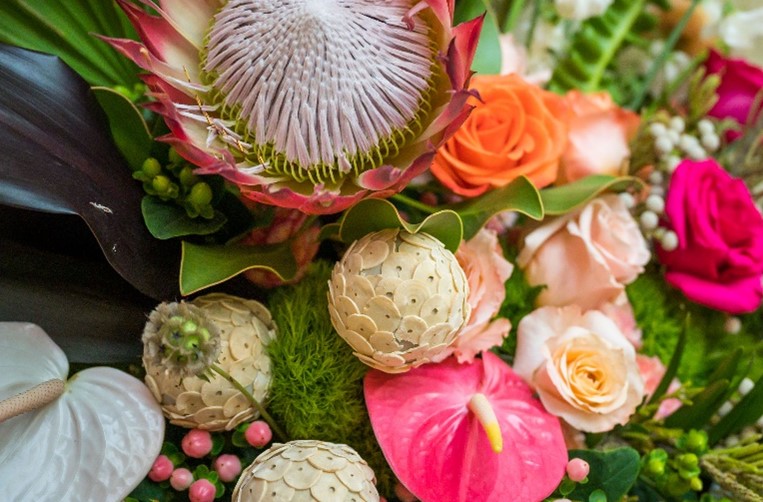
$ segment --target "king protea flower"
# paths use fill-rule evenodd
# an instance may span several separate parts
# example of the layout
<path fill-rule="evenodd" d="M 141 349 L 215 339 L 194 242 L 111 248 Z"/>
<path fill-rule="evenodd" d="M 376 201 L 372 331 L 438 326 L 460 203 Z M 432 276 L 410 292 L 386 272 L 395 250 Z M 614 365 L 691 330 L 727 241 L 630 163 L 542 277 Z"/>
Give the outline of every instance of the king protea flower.
<path fill-rule="evenodd" d="M 258 202 L 314 213 L 338 212 L 369 195 L 384 197 L 395 193 L 430 166 L 436 149 L 466 119 L 470 67 L 481 25 L 481 18 L 452 28 L 454 0 L 158 0 L 139 0 L 160 14 L 155 16 L 128 0 L 117 0 L 133 23 L 143 43 L 125 39 L 108 39 L 117 49 L 150 73 L 143 77 L 150 90 L 152 110 L 163 115 L 171 131 L 163 140 L 173 145 L 184 158 L 198 166 L 197 174 L 219 174 L 237 185 L 243 195 Z"/>

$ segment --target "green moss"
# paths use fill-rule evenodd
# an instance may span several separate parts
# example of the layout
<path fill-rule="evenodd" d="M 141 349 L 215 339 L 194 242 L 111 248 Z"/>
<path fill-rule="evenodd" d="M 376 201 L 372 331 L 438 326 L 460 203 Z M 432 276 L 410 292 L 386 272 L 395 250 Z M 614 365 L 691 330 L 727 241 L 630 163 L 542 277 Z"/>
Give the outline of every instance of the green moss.
<path fill-rule="evenodd" d="M 368 368 L 352 354 L 351 349 L 336 332 L 331 324 L 327 303 L 327 284 L 332 268 L 327 262 L 316 262 L 308 276 L 295 286 L 278 288 L 271 297 L 269 305 L 278 329 L 278 337 L 268 346 L 271 359 L 273 381 L 268 409 L 291 439 L 313 439 L 347 444 L 355 449 L 368 463 L 375 472 L 380 493 L 387 496 L 392 493 L 395 479 L 383 456 L 374 436 L 364 402 L 362 380 Z"/>
<path fill-rule="evenodd" d="M 506 296 L 498 315 L 509 319 L 511 323 L 511 329 L 509 335 L 504 341 L 501 347 L 497 348 L 498 353 L 506 357 L 510 363 L 513 359 L 516 348 L 516 337 L 517 327 L 521 319 L 535 309 L 535 302 L 543 287 L 541 286 L 532 286 L 528 284 L 524 271 L 515 265 L 512 274 L 505 284 Z"/>
<path fill-rule="evenodd" d="M 627 287 L 627 293 L 633 307 L 636 320 L 643 333 L 643 353 L 658 356 L 666 364 L 670 360 L 686 315 L 690 315 L 686 346 L 678 372 L 679 379 L 701 385 L 720 360 L 732 350 L 738 347 L 743 349 L 746 360 L 752 363 L 750 376 L 754 378 L 763 373 L 763 342 L 759 339 L 763 329 L 763 321 L 758 313 L 743 318 L 743 327 L 740 333 L 732 335 L 725 332 L 724 326 L 727 316 L 720 312 L 691 303 L 679 292 L 670 287 L 658 271 L 650 270 Z M 748 364 L 740 364 L 740 369 L 746 368 Z"/>

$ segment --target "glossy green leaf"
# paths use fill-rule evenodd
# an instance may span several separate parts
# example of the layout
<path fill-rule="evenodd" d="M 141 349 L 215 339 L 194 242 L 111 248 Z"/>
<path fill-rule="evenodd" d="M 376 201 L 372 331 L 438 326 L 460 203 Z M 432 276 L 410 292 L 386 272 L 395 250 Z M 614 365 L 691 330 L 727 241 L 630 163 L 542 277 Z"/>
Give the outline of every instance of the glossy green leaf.
<path fill-rule="evenodd" d="M 182 246 L 182 253 L 180 273 L 180 290 L 183 295 L 188 295 L 201 290 L 221 283 L 249 269 L 258 268 L 273 272 L 283 279 L 288 280 L 294 277 L 297 267 L 288 243 L 265 247 L 251 246 L 209 246 L 195 244 L 183 241 Z"/>
<path fill-rule="evenodd" d="M 620 177 L 605 175 L 592 175 L 568 184 L 541 190 L 540 194 L 546 215 L 562 215 L 580 207 L 599 195 L 608 191 L 621 191 L 634 186 L 639 189 L 643 186 L 643 182 L 637 178 L 628 176 Z"/>
<path fill-rule="evenodd" d="M 177 249 L 174 245 L 155 240 L 146 229 L 140 211 L 140 204 L 143 194 L 140 184 L 131 179 L 130 170 L 112 142 L 103 112 L 84 81 L 56 57 L 0 45 L 0 151 L 4 154 L 0 174 L 0 204 L 55 213 L 76 214 L 84 219 L 97 239 L 107 259 L 114 269 L 136 288 L 145 294 L 159 300 L 177 295 Z"/>
<path fill-rule="evenodd" d="M 544 214 L 543 204 L 540 194 L 533 184 L 525 177 L 521 177 L 502 188 L 490 191 L 481 196 L 450 207 L 459 215 L 463 223 L 464 233 L 464 239 L 469 240 L 485 225 L 490 218 L 503 211 L 516 211 L 536 220 L 542 219 Z"/>
<path fill-rule="evenodd" d="M 569 450 L 569 458 L 580 458 L 588 462 L 590 469 L 588 477 L 588 483 L 577 485 L 568 498 L 572 500 L 589 500 L 592 496 L 596 499 L 595 493 L 601 491 L 606 495 L 606 500 L 615 501 L 621 500 L 628 492 L 637 479 L 640 469 L 640 457 L 636 449 L 625 447 L 607 451 L 591 450 Z"/>
<path fill-rule="evenodd" d="M 116 53 L 108 44 L 97 38 L 95 34 L 125 38 L 135 38 L 135 34 L 126 17 L 113 1 L 93 0 L 3 0 L 0 4 L 0 42 L 59 56 L 90 84 L 107 86 L 122 85 L 130 87 L 139 82 L 136 66 L 125 58 Z"/>
<path fill-rule="evenodd" d="M 190 218 L 183 208 L 171 202 L 164 202 L 156 197 L 147 195 L 142 199 L 141 209 L 147 228 L 155 238 L 164 240 L 189 235 L 206 235 L 218 232 L 228 219 L 220 212 L 216 210 L 212 219 L 199 218 Z"/>
<path fill-rule="evenodd" d="M 484 14 L 485 16 L 477 48 L 472 65 L 472 70 L 480 74 L 500 74 L 502 58 L 499 37 L 500 32 L 497 18 L 489 0 L 462 0 L 457 4 L 454 15 L 454 23 L 464 22 Z"/>
<path fill-rule="evenodd" d="M 403 219 L 395 206 L 387 200 L 379 199 L 365 199 L 356 204 L 345 212 L 342 218 L 336 226 L 330 227 L 323 235 L 324 239 L 327 232 L 335 233 L 338 239 L 346 243 L 350 243 L 372 232 L 390 228 L 400 228 L 412 233 L 422 232 L 430 234 L 442 242 L 446 248 L 453 252 L 458 248 L 463 237 L 463 226 L 458 214 L 451 210 L 442 210 L 430 215 L 418 224 L 411 224 Z"/>
<path fill-rule="evenodd" d="M 698 429 L 703 427 L 724 403 L 729 389 L 729 380 L 724 379 L 712 382 L 701 392 L 692 399 L 694 404 L 690 405 L 684 405 L 666 419 L 664 424 L 668 427 L 673 427 L 685 429 L 692 428 Z"/>
<path fill-rule="evenodd" d="M 754 388 L 739 401 L 730 412 L 726 415 L 714 426 L 708 431 L 708 441 L 711 446 L 723 438 L 735 433 L 747 426 L 755 423 L 763 414 L 763 376 L 756 381 Z"/>
<path fill-rule="evenodd" d="M 104 87 L 93 87 L 92 89 L 99 103 L 106 113 L 114 142 L 133 170 L 138 170 L 149 155 L 153 142 L 153 138 L 145 121 L 140 111 L 128 98 L 112 89 Z"/>

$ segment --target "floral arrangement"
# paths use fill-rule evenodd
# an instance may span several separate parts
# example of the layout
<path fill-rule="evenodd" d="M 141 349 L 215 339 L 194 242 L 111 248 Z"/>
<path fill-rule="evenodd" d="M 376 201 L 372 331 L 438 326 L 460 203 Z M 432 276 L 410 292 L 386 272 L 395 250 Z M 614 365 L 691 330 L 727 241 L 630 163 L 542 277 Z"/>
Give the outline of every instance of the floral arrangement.
<path fill-rule="evenodd" d="M 763 51 L 763 7 L 743 0 L 72 0 L 68 2 L 7 0 L 0 7 L 0 197 L 2 220 L 0 326 L 0 485 L 12 500 L 231 501 L 288 500 L 490 501 L 763 500 Z"/>

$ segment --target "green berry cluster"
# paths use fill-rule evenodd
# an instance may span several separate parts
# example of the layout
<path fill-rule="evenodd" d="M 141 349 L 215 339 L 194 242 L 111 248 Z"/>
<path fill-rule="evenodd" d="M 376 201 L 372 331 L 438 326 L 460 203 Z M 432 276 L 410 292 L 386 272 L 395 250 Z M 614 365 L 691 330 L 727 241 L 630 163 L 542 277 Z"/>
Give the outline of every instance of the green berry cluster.
<path fill-rule="evenodd" d="M 703 483 L 701 479 L 700 456 L 707 451 L 707 435 L 705 431 L 690 430 L 685 432 L 676 440 L 675 449 L 671 449 L 670 453 L 664 448 L 655 448 L 642 457 L 642 462 L 641 474 L 652 481 L 655 486 L 663 493 L 672 498 L 682 498 L 688 491 L 699 492 L 703 489 Z"/>
<path fill-rule="evenodd" d="M 144 97 L 147 89 L 145 83 L 140 82 L 133 84 L 132 88 L 122 85 L 118 85 L 113 88 L 113 90 L 124 96 L 133 102 L 137 102 Z"/>
<path fill-rule="evenodd" d="M 209 184 L 193 173 L 193 168 L 171 148 L 168 166 L 162 166 L 158 160 L 152 157 L 145 160 L 140 170 L 133 172 L 133 178 L 142 182 L 145 192 L 159 198 L 164 201 L 173 201 L 184 209 L 190 218 L 202 217 L 210 220 L 214 215 L 214 208 L 212 207 L 213 191 Z"/>

